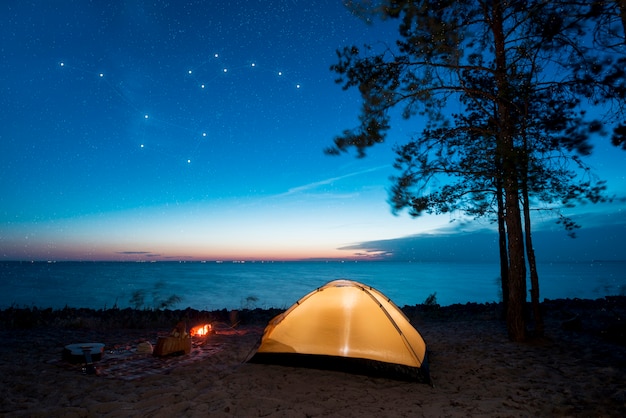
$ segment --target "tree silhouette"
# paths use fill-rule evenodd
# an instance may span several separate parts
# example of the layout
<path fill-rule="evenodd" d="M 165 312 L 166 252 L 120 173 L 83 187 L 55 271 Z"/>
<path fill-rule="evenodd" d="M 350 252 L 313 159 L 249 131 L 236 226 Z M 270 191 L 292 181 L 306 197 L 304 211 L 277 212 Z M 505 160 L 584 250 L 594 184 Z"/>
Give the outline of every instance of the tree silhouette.
<path fill-rule="evenodd" d="M 362 99 L 359 125 L 337 137 L 327 153 L 336 154 L 355 148 L 359 157 L 364 156 L 368 148 L 383 141 L 391 126 L 390 109 L 400 108 L 404 118 L 424 117 L 427 123 L 421 134 L 397 150 L 396 168 L 402 173 L 394 178 L 390 201 L 396 211 L 407 207 L 412 215 L 458 211 L 477 216 L 496 213 L 500 236 L 502 282 L 509 337 L 518 341 L 525 338 L 526 254 L 530 260 L 533 304 L 538 305 L 538 280 L 532 247 L 530 218 L 531 200 L 548 204 L 571 204 L 578 199 L 600 200 L 603 184 L 591 181 L 580 157 L 592 151 L 589 140 L 617 119 L 605 120 L 590 117 L 584 108 L 590 101 L 593 106 L 620 102 L 624 96 L 619 66 L 623 59 L 591 39 L 598 14 L 594 12 L 595 2 L 582 2 L 565 9 L 563 2 L 454 0 L 406 1 L 351 4 L 364 15 L 399 19 L 399 38 L 395 44 L 378 53 L 371 47 L 348 47 L 338 51 L 338 63 L 331 67 L 344 89 L 358 88 Z M 455 113 L 450 111 L 449 102 L 457 102 L 464 111 Z M 613 110 L 613 116 L 622 116 L 623 112 L 619 103 Z M 579 45 L 581 37 L 590 41 L 594 48 Z M 535 309 L 537 331 L 542 332 L 542 323 Z M 571 228 L 577 226 L 563 216 L 564 226 Z M 609 9 L 603 7 L 600 16 L 606 16 Z"/>

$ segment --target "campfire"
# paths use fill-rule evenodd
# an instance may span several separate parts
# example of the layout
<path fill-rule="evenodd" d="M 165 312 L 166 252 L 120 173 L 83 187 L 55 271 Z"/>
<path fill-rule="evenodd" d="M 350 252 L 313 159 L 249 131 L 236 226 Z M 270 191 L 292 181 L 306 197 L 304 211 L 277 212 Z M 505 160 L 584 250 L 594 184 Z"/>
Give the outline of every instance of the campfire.
<path fill-rule="evenodd" d="M 204 337 L 211 333 L 212 329 L 211 324 L 202 324 L 204 325 L 200 325 L 193 327 L 190 331 L 190 335 L 193 337 Z"/>

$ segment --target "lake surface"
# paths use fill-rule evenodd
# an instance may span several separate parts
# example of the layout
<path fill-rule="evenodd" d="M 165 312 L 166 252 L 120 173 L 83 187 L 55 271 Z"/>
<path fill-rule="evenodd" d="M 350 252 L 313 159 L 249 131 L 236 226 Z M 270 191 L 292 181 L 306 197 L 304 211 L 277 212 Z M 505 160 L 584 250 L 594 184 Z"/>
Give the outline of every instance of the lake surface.
<path fill-rule="evenodd" d="M 437 302 L 442 305 L 472 302 L 482 303 L 501 301 L 498 264 L 471 263 L 359 262 L 248 262 L 242 263 L 222 262 L 164 262 L 146 263 L 124 262 L 0 262 L 0 308 L 37 306 L 43 308 L 81 307 L 99 309 L 117 307 L 153 308 L 173 295 L 180 297 L 180 302 L 169 305 L 175 309 L 191 308 L 203 310 L 254 308 L 286 308 L 311 291 L 332 280 L 343 278 L 357 281 L 376 288 L 400 306 L 422 303 L 429 295 L 436 293 Z M 541 299 L 572 298 L 585 298 L 594 299 L 610 295 L 626 294 L 626 262 L 590 262 L 586 263 L 545 263 L 539 265 Z"/>

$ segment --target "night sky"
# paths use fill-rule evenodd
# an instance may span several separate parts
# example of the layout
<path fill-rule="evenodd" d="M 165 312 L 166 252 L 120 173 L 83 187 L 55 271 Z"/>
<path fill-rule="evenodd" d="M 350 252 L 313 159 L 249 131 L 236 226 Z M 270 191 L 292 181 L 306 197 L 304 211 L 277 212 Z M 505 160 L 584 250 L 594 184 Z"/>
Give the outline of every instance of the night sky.
<path fill-rule="evenodd" d="M 392 145 L 405 142 L 424 125 L 420 119 L 394 125 L 387 142 L 371 150 L 367 158 L 357 159 L 351 154 L 333 158 L 322 153 L 343 130 L 356 126 L 360 102 L 356 91 L 342 91 L 329 67 L 337 61 L 335 50 L 353 44 L 393 42 L 398 22 L 367 24 L 350 13 L 339 1 L 139 1 L 9 1 L 0 12 L 0 260 L 46 260 L 291 259 L 366 256 L 385 252 L 419 260 L 421 255 L 398 250 L 411 235 L 442 232 L 451 239 L 460 232 L 490 227 L 489 223 L 452 222 L 449 216 L 412 219 L 407 215 L 393 216 L 386 201 L 393 160 Z M 610 146 L 608 138 L 599 138 L 591 164 L 617 197 L 626 196 L 626 153 Z M 608 205 L 587 205 L 569 213 L 589 228 L 611 228 L 619 236 L 624 230 L 623 199 Z M 616 259 L 625 251 L 612 245 Z"/>

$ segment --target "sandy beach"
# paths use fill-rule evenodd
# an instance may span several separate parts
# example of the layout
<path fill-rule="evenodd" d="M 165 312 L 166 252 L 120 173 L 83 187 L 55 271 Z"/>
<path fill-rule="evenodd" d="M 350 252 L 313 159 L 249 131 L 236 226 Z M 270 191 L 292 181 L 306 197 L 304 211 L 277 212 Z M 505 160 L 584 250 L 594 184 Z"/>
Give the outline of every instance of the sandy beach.
<path fill-rule="evenodd" d="M 331 371 L 245 363 L 246 359 L 254 352 L 267 321 L 279 311 L 199 312 L 193 310 L 160 312 L 8 309 L 1 312 L 0 379 L 0 415 L 10 417 L 199 417 L 203 416 L 252 417 L 418 417 L 471 416 L 504 417 L 575 416 L 587 417 L 626 416 L 626 344 L 625 332 L 626 297 L 615 297 L 595 301 L 577 300 L 547 301 L 543 303 L 546 320 L 546 337 L 519 344 L 508 341 L 497 304 L 438 307 L 415 306 L 403 308 L 428 345 L 431 375 L 435 386 Z M 145 340 L 154 343 L 159 335 L 166 335 L 179 318 L 184 318 L 190 327 L 209 320 L 215 331 L 206 337 L 194 337 L 192 351 L 186 355 L 161 358 L 137 352 L 137 346 Z M 100 361 L 96 362 L 96 374 L 83 374 L 81 364 L 72 364 L 62 359 L 63 346 L 83 342 L 100 342 L 106 345 Z"/>

